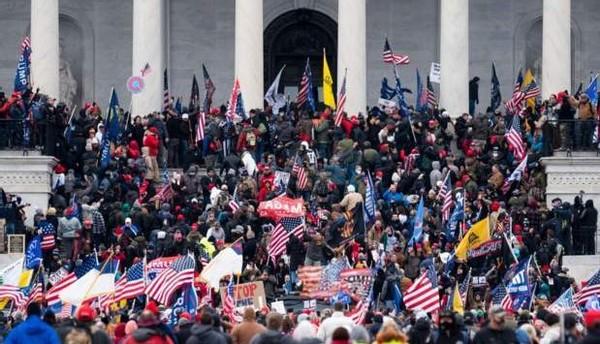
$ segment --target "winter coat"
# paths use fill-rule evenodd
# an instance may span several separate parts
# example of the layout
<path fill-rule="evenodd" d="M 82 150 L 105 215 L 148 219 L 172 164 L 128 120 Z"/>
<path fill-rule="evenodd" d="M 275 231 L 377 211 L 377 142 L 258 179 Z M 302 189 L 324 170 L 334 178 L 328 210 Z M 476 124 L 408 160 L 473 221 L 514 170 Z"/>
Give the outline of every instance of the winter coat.
<path fill-rule="evenodd" d="M 203 343 L 220 344 L 227 344 L 228 342 L 224 334 L 217 331 L 212 326 L 204 325 L 194 325 L 191 330 L 191 335 L 186 342 L 186 344 L 199 344 Z"/>
<path fill-rule="evenodd" d="M 10 332 L 4 343 L 11 344 L 19 344 L 23 343 L 34 344 L 40 343 L 41 344 L 59 344 L 60 340 L 57 333 L 54 329 L 39 318 L 38 316 L 33 315 L 26 318 L 28 319 L 12 330 Z"/>
<path fill-rule="evenodd" d="M 159 148 L 159 140 L 157 136 L 153 135 L 145 135 L 143 143 L 144 147 L 148 147 L 150 157 L 156 157 L 158 156 Z"/>
<path fill-rule="evenodd" d="M 173 340 L 167 335 L 163 333 L 156 329 L 150 328 L 139 328 L 126 339 L 124 343 L 127 344 L 142 344 L 140 343 L 149 344 L 174 344 Z"/>

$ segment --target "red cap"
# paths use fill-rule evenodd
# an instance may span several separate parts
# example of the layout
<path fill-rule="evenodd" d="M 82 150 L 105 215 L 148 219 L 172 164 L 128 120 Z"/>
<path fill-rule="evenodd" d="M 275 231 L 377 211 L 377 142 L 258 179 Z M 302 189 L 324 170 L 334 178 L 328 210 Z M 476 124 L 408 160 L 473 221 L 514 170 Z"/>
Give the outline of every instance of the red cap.
<path fill-rule="evenodd" d="M 190 321 L 192 320 L 192 317 L 190 313 L 186 312 L 182 312 L 179 317 L 181 319 L 186 319 Z"/>
<path fill-rule="evenodd" d="M 493 201 L 490 207 L 490 209 L 494 212 L 498 211 L 500 207 L 500 203 L 497 201 Z"/>
<path fill-rule="evenodd" d="M 584 320 L 585 318 L 585 323 L 588 328 L 593 328 L 596 324 L 600 323 L 600 310 L 589 310 L 585 315 Z"/>
<path fill-rule="evenodd" d="M 96 317 L 96 313 L 94 309 L 89 305 L 87 304 L 82 304 L 77 311 L 76 317 L 78 321 L 84 322 L 88 322 L 93 321 Z"/>
<path fill-rule="evenodd" d="M 54 171 L 57 174 L 62 174 L 66 172 L 66 167 L 61 163 L 60 163 L 55 166 Z"/>
<path fill-rule="evenodd" d="M 153 133 L 158 134 L 158 129 L 155 127 L 150 127 L 150 128 L 149 130 Z"/>
<path fill-rule="evenodd" d="M 146 305 L 145 310 L 149 311 L 156 316 L 159 316 L 160 313 L 157 304 L 153 301 L 151 301 Z"/>
<path fill-rule="evenodd" d="M 183 214 L 179 214 L 176 219 L 178 220 L 176 221 L 184 221 L 185 219 L 184 215 Z"/>
<path fill-rule="evenodd" d="M 193 223 L 191 226 L 191 231 L 197 231 L 198 229 L 198 225 L 197 223 Z"/>

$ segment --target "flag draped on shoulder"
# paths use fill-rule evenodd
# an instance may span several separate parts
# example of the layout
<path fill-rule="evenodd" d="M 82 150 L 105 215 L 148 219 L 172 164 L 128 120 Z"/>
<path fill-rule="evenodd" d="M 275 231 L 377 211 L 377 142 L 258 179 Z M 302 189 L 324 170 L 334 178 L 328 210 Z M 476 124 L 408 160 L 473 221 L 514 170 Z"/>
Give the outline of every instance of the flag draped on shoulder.
<path fill-rule="evenodd" d="M 14 92 L 24 92 L 30 84 L 31 64 L 31 42 L 29 37 L 25 37 L 21 43 L 20 51 L 20 55 L 16 70 L 14 82 Z"/>
<path fill-rule="evenodd" d="M 328 64 L 326 55 L 324 49 L 323 54 L 323 82 L 322 86 L 323 92 L 323 100 L 324 104 L 328 106 L 332 109 L 336 109 L 336 104 L 333 89 L 333 80 L 330 69 Z"/>
<path fill-rule="evenodd" d="M 495 65 L 493 62 L 492 64 L 491 88 L 490 106 L 492 110 L 493 111 L 494 111 L 500 106 L 501 102 L 501 98 L 500 85 L 498 77 L 496 71 Z"/>

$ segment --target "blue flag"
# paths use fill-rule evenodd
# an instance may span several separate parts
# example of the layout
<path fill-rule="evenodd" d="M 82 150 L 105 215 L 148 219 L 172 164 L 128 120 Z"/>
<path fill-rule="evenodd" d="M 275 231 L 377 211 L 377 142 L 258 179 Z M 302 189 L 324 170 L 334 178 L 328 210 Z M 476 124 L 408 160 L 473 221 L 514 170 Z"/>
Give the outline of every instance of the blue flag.
<path fill-rule="evenodd" d="M 41 237 L 41 236 L 37 234 L 30 242 L 28 247 L 26 251 L 26 269 L 37 269 L 40 265 L 42 261 Z"/>
<path fill-rule="evenodd" d="M 169 317 L 169 325 L 173 326 L 177 325 L 178 319 L 178 315 L 184 312 L 188 312 L 193 318 L 196 314 L 196 310 L 198 305 L 198 298 L 194 287 L 190 284 L 181 291 L 175 302 L 171 307 L 171 313 Z"/>
<path fill-rule="evenodd" d="M 587 311 L 594 310 L 600 310 L 600 298 L 598 294 L 593 295 L 595 296 L 590 297 L 586 303 L 585 304 L 585 308 Z"/>
<path fill-rule="evenodd" d="M 179 97 L 177 97 L 174 108 L 175 112 L 180 115 L 182 114 L 182 107 L 181 98 Z"/>
<path fill-rule="evenodd" d="M 407 116 L 408 114 L 408 106 L 405 100 L 404 93 L 407 90 L 402 88 L 401 84 L 397 71 L 395 71 L 396 87 L 395 89 L 397 98 L 398 98 L 398 106 L 400 110 L 400 112 L 403 116 Z"/>
<path fill-rule="evenodd" d="M 529 309 L 532 296 L 532 287 L 530 283 L 528 271 L 531 259 L 531 257 L 521 260 L 515 267 L 508 270 L 506 280 L 509 281 L 507 288 L 513 302 L 513 310 L 516 311 L 520 309 Z"/>
<path fill-rule="evenodd" d="M 426 97 L 424 103 L 423 100 L 423 85 L 418 68 L 416 71 L 417 85 L 417 91 L 415 109 L 418 113 L 424 110 L 427 105 Z"/>
<path fill-rule="evenodd" d="M 389 86 L 387 78 L 384 77 L 381 82 L 380 97 L 381 98 L 387 100 L 391 100 L 396 94 L 396 89 L 393 87 Z"/>
<path fill-rule="evenodd" d="M 408 244 L 409 246 L 414 244 L 420 241 L 422 236 L 423 230 L 424 207 L 424 204 L 423 197 L 421 197 L 417 209 L 412 236 Z"/>
<path fill-rule="evenodd" d="M 238 95 L 238 97 L 235 111 L 241 118 L 245 119 L 247 118 L 244 104 L 241 90 Z"/>
<path fill-rule="evenodd" d="M 491 92 L 491 101 L 490 106 L 492 110 L 493 111 L 497 109 L 501 104 L 501 100 L 500 85 L 499 80 L 496 73 L 495 65 L 496 64 L 492 63 L 492 70 L 491 85 L 492 83 Z"/>
<path fill-rule="evenodd" d="M 20 55 L 16 70 L 14 82 L 14 91 L 22 92 L 26 90 L 29 83 L 30 77 L 31 61 L 30 63 L 31 50 L 31 46 L 29 37 L 25 37 L 22 42 L 21 47 L 21 55 Z"/>
<path fill-rule="evenodd" d="M 106 136 L 110 142 L 115 142 L 119 139 L 121 128 L 120 129 L 119 112 L 119 101 L 115 90 L 113 88 L 112 92 L 109 107 L 109 111 L 107 117 L 107 125 Z"/>
<path fill-rule="evenodd" d="M 444 234 L 447 242 L 454 242 L 457 240 L 458 228 L 459 222 L 464 219 L 464 211 L 463 192 L 457 191 L 455 195 L 456 202 L 455 203 L 455 207 L 446 225 L 445 232 Z"/>
<path fill-rule="evenodd" d="M 366 180 L 365 207 L 366 220 L 370 221 L 374 220 L 375 216 L 376 200 L 376 192 L 370 172 L 368 171 L 365 177 Z"/>
<path fill-rule="evenodd" d="M 597 73 L 591 81 L 586 90 L 586 93 L 589 99 L 591 104 L 596 104 L 598 100 L 598 83 L 597 78 L 598 80 L 598 75 Z"/>

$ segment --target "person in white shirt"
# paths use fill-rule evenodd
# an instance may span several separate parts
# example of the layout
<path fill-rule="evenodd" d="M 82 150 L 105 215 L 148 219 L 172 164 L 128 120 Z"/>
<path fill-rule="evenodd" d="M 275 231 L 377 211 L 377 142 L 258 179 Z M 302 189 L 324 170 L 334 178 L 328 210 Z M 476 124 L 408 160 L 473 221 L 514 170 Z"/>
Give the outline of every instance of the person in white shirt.
<path fill-rule="evenodd" d="M 327 344 L 331 343 L 331 339 L 334 331 L 340 327 L 344 327 L 350 332 L 354 326 L 354 322 L 350 318 L 345 316 L 343 312 L 344 306 L 339 302 L 334 304 L 334 311 L 331 317 L 328 318 L 323 321 L 320 326 L 317 333 L 317 337 L 322 340 Z"/>

